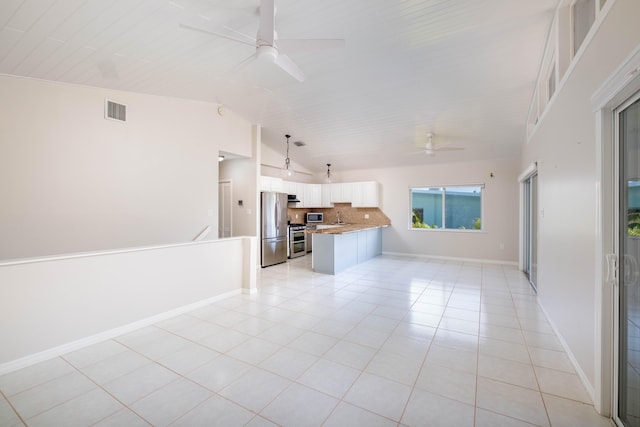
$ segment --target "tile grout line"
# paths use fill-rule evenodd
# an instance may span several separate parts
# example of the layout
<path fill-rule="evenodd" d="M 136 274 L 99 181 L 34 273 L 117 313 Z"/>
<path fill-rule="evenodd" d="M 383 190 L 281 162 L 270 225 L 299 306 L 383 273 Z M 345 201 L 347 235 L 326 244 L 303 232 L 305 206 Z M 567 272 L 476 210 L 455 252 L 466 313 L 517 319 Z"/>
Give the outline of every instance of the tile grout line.
<path fill-rule="evenodd" d="M 398 424 L 400 424 L 405 415 L 414 393 L 417 385 L 418 380 L 424 369 L 426 362 L 428 356 L 438 331 L 448 304 L 451 298 L 452 292 L 450 292 L 448 297 L 442 313 L 438 322 L 438 326 L 434 327 L 435 331 L 433 336 L 429 343 L 427 350 L 424 356 L 419 370 L 410 392 L 407 400 L 403 408 Z M 421 294 L 421 297 L 424 293 L 428 289 L 428 285 Z M 416 304 L 414 303 L 412 307 Z"/>
<path fill-rule="evenodd" d="M 27 424 L 25 420 L 22 416 L 17 410 L 2 390 L 0 390 L 0 395 L 7 403 L 7 404 L 18 418 L 21 422 L 22 424 L 26 426 Z"/>
<path fill-rule="evenodd" d="M 527 340 L 523 332 L 523 336 L 525 343 L 525 347 L 527 351 L 527 355 L 537 384 L 538 390 L 537 390 L 544 408 L 547 421 L 549 426 L 552 426 L 552 424 L 549 412 L 546 403 L 544 399 L 537 372 L 534 365 L 533 360 L 531 356 L 530 348 Z M 521 331 L 523 331 L 521 317 L 517 309 L 516 311 L 516 317 Z M 510 294 L 513 301 L 513 293 L 509 287 Z M 537 293 L 536 298 L 537 300 Z M 506 279 L 506 273 L 505 276 Z M 515 308 L 515 302 L 514 305 Z"/>

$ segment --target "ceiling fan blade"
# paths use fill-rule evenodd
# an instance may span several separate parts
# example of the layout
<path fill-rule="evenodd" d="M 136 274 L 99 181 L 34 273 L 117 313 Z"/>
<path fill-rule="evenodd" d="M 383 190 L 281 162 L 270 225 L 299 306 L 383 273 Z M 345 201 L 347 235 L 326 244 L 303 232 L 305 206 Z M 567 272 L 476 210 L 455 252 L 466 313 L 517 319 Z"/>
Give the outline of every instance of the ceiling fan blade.
<path fill-rule="evenodd" d="M 297 80 L 302 82 L 307 78 L 304 74 L 294 62 L 287 56 L 283 54 L 279 54 L 275 59 L 274 63 Z"/>
<path fill-rule="evenodd" d="M 260 17 L 258 33 L 258 42 L 265 45 L 273 46 L 275 33 L 275 9 L 274 0 L 260 0 L 260 10 L 259 8 Z"/>
<path fill-rule="evenodd" d="M 248 42 L 235 37 L 219 33 L 202 28 L 191 25 L 190 24 L 180 23 L 180 27 L 199 32 L 223 38 L 254 47 L 256 46 L 255 42 L 253 43 Z"/>
<path fill-rule="evenodd" d="M 438 151 L 461 151 L 465 149 L 461 147 L 442 147 L 440 148 L 436 148 L 433 150 Z"/>
<path fill-rule="evenodd" d="M 238 31 L 232 28 L 225 26 L 222 28 L 230 33 L 234 33 L 239 39 L 240 40 L 244 39 L 246 43 L 250 43 L 254 46 L 256 46 L 256 39 L 253 37 Z"/>
<path fill-rule="evenodd" d="M 256 52 L 243 60 L 235 66 L 233 67 L 233 71 L 234 73 L 239 71 L 243 69 L 246 65 L 256 59 L 257 59 L 258 55 L 257 52 Z"/>
<path fill-rule="evenodd" d="M 276 41 L 279 52 L 286 53 L 301 52 L 327 49 L 344 48 L 347 42 L 343 39 L 279 39 Z"/>

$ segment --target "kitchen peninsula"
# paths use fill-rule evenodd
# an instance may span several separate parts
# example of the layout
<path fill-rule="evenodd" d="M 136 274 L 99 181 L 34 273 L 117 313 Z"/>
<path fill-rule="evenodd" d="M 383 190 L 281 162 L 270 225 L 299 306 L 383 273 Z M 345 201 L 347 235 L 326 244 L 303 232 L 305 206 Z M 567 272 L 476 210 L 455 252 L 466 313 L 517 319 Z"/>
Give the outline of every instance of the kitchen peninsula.
<path fill-rule="evenodd" d="M 314 271 L 326 274 L 336 274 L 350 267 L 382 254 L 382 229 L 389 225 L 369 225 L 346 224 L 321 228 L 307 231 L 313 239 L 312 265 Z"/>

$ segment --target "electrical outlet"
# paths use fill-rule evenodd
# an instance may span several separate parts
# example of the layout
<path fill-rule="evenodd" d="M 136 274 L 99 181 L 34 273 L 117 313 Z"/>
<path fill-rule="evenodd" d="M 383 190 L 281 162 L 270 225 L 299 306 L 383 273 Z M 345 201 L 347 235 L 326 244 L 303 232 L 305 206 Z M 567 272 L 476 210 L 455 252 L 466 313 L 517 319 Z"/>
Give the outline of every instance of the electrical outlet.
<path fill-rule="evenodd" d="M 295 219 L 298 219 L 299 218 L 299 214 L 296 214 L 295 217 Z"/>
<path fill-rule="evenodd" d="M 364 216 L 365 219 L 369 219 L 369 214 L 367 213 L 365 213 Z"/>

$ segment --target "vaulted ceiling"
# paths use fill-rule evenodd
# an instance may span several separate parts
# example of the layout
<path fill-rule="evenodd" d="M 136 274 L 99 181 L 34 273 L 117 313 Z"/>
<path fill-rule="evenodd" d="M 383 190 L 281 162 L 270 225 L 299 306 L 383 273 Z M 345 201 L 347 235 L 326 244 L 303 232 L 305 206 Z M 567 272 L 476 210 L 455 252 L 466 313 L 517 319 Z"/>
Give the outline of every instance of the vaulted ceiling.
<path fill-rule="evenodd" d="M 189 23 L 236 38 L 256 38 L 260 0 L 1 0 L 0 5 L 0 73 L 130 91 L 216 102 L 263 127 L 263 142 L 284 153 L 286 132 L 292 134 L 292 141 L 305 141 L 305 147 L 291 147 L 291 158 L 313 171 L 323 171 L 330 162 L 335 170 L 448 162 L 470 159 L 516 157 L 526 136 L 526 119 L 543 50 L 558 0 L 277 0 L 275 26 L 279 39 L 308 38 L 345 39 L 345 48 L 290 53 L 290 57 L 307 76 L 301 83 L 267 61 L 254 61 L 237 70 L 236 66 L 256 51 L 253 47 L 229 39 L 185 28 L 179 24 Z M 426 156 L 423 150 L 427 132 L 433 132 L 435 145 L 465 149 L 437 152 L 435 156 Z"/>

